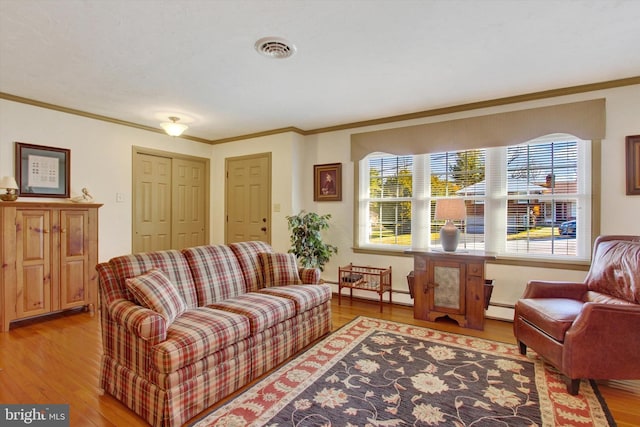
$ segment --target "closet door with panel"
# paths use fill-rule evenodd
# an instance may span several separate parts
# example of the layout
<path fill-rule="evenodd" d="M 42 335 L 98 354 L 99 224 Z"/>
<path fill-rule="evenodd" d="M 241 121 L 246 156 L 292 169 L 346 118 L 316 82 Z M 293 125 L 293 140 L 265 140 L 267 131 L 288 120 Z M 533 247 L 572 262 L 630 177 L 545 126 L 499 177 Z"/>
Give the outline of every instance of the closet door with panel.
<path fill-rule="evenodd" d="M 208 228 L 209 202 L 208 192 L 209 164 L 207 159 L 186 157 L 175 154 L 139 148 L 134 150 L 133 187 L 132 207 L 133 211 L 133 238 L 132 245 L 134 253 L 173 249 L 179 249 L 207 244 L 209 240 Z"/>

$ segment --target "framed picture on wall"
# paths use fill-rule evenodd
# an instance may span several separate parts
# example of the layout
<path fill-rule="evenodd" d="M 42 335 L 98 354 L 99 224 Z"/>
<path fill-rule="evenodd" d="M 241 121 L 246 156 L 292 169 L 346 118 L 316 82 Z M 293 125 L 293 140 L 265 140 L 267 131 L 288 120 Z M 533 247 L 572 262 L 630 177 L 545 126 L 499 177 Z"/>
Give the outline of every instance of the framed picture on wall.
<path fill-rule="evenodd" d="M 626 136 L 626 195 L 640 195 L 640 135 Z"/>
<path fill-rule="evenodd" d="M 342 181 L 341 177 L 342 167 L 342 163 L 334 163 L 332 164 L 314 165 L 314 201 L 342 201 Z"/>
<path fill-rule="evenodd" d="M 16 142 L 15 150 L 16 158 L 15 168 L 19 195 L 26 197 L 39 197 L 68 198 L 70 193 L 70 149 L 42 146 Z"/>

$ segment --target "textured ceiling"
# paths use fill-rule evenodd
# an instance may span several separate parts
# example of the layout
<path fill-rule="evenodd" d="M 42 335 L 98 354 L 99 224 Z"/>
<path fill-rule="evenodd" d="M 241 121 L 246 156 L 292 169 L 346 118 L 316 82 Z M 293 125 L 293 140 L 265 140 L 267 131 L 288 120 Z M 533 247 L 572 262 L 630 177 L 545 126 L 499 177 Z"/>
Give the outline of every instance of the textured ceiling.
<path fill-rule="evenodd" d="M 521 94 L 638 76 L 640 72 L 640 1 L 494 0 L 471 1 L 301 0 L 260 0 L 238 1 L 212 0 L 0 0 L 0 92 L 156 128 L 170 113 L 190 119 L 188 135 L 213 140 L 292 126 L 308 130 Z M 264 58 L 253 49 L 255 41 L 266 36 L 285 37 L 299 49 L 293 57 L 282 60 Z"/>

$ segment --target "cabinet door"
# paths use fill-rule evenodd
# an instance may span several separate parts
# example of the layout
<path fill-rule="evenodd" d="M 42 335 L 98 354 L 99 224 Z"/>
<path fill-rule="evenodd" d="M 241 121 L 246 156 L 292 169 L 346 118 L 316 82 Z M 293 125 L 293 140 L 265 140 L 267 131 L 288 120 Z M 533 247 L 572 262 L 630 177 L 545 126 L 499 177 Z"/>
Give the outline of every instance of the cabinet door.
<path fill-rule="evenodd" d="M 52 308 L 51 233 L 51 213 L 47 210 L 17 210 L 16 215 L 16 315 L 18 319 L 50 312 Z"/>
<path fill-rule="evenodd" d="M 460 314 L 465 314 L 465 290 L 466 272 L 465 264 L 456 262 L 435 261 L 430 263 L 429 272 L 430 304 L 430 310 L 447 313 Z"/>
<path fill-rule="evenodd" d="M 64 309 L 89 304 L 89 277 L 90 273 L 89 256 L 90 252 L 89 213 L 84 210 L 60 210 L 60 308 Z"/>
<path fill-rule="evenodd" d="M 484 327 L 484 303 L 485 299 L 484 294 L 484 264 L 479 263 L 475 264 L 470 262 L 467 269 L 466 294 L 466 298 L 469 303 L 467 306 L 467 323 L 468 327 L 482 330 Z"/>

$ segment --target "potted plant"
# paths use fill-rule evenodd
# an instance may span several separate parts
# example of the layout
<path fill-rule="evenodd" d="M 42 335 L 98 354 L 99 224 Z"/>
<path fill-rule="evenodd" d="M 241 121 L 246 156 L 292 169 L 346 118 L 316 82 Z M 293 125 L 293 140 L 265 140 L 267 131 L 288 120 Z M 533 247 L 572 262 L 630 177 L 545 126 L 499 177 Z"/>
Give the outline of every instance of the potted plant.
<path fill-rule="evenodd" d="M 301 265 L 307 268 L 319 268 L 322 272 L 325 265 L 329 260 L 332 254 L 337 253 L 337 246 L 324 243 L 320 232 L 329 228 L 329 224 L 330 214 L 318 215 L 317 213 L 301 211 L 299 214 L 286 217 L 288 221 L 288 227 L 291 233 L 291 239 L 292 247 L 288 252 L 296 255 Z"/>

